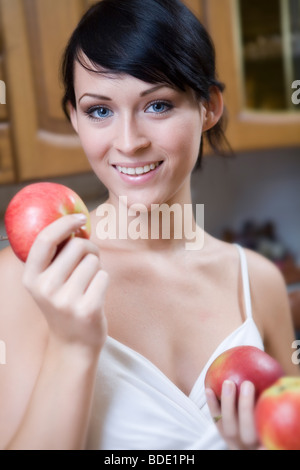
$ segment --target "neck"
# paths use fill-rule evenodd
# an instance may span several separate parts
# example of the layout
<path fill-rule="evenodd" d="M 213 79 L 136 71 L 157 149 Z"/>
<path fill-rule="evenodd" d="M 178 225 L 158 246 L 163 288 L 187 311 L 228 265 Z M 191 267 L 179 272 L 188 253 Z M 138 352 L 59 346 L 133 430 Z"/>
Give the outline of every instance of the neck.
<path fill-rule="evenodd" d="M 185 198 L 181 198 L 180 202 L 171 201 L 161 204 L 152 204 L 149 208 L 142 204 L 134 204 L 128 207 L 128 201 L 126 195 L 117 199 L 109 198 L 105 204 L 100 205 L 96 211 L 96 235 L 99 240 L 115 240 L 118 244 L 122 243 L 123 248 L 135 250 L 176 250 L 180 249 L 193 250 L 201 249 L 203 245 L 204 229 L 203 225 L 204 221 L 203 205 L 198 205 L 193 209 L 190 193 Z"/>

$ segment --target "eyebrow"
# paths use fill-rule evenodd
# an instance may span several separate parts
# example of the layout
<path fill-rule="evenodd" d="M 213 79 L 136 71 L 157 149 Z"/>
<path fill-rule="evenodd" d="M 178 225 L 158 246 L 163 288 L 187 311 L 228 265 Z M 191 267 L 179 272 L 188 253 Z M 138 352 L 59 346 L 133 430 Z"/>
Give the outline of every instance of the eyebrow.
<path fill-rule="evenodd" d="M 85 97 L 89 97 L 93 98 L 98 99 L 109 101 L 111 101 L 111 98 L 101 95 L 89 93 L 85 93 L 78 101 L 79 104 L 81 100 Z"/>
<path fill-rule="evenodd" d="M 79 104 L 84 97 L 88 97 L 103 100 L 108 101 L 112 101 L 112 99 L 106 96 L 102 95 L 95 94 L 91 93 L 84 93 L 86 94 L 82 95 L 78 102 Z M 140 97 L 143 97 L 156 91 L 167 86 L 168 85 L 162 84 L 156 86 L 144 91 L 140 93 Z"/>
<path fill-rule="evenodd" d="M 168 85 L 162 84 L 155 86 L 147 90 L 143 91 L 140 95 L 142 97 L 152 93 L 158 90 L 167 86 Z"/>

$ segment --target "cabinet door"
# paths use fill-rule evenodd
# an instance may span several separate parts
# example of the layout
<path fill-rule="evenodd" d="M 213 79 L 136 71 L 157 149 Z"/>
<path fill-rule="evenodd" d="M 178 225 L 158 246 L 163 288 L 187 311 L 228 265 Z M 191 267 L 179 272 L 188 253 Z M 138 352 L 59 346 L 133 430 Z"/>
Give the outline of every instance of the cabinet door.
<path fill-rule="evenodd" d="M 217 65 L 219 77 L 226 85 L 225 98 L 225 103 L 228 109 L 229 121 L 227 136 L 234 150 L 243 150 L 295 146 L 300 146 L 300 105 L 295 109 L 280 110 L 270 109 L 257 109 L 249 107 L 245 94 L 246 88 L 244 59 L 245 49 L 242 39 L 240 9 L 243 2 L 239 0 L 204 0 L 205 10 L 209 30 L 215 44 L 217 55 Z M 275 3 L 279 2 L 280 6 L 281 38 L 282 58 L 283 62 L 289 60 L 288 43 L 291 38 L 288 37 L 288 31 L 283 31 L 286 27 L 286 16 L 288 4 L 292 4 L 291 0 L 274 0 L 271 7 L 275 8 Z M 260 7 L 264 2 L 256 0 L 257 15 L 253 22 L 262 23 L 261 18 Z M 274 74 L 265 61 L 266 70 L 270 85 L 274 84 Z M 285 86 L 291 102 L 293 92 L 292 85 L 292 80 Z M 266 30 L 269 28 L 270 15 L 267 15 L 265 20 Z M 252 0 L 244 0 L 249 3 L 252 8 L 254 4 Z M 250 18 L 246 18 L 246 23 L 250 22 Z M 264 43 L 268 40 L 263 38 Z"/>
<path fill-rule="evenodd" d="M 197 17 L 201 20 L 203 20 L 203 0 L 183 0 L 183 2 Z"/>
<path fill-rule="evenodd" d="M 14 180 L 14 171 L 13 162 L 11 141 L 10 134 L 10 126 L 8 112 L 8 107 L 6 103 L 7 88 L 6 83 L 3 64 L 3 45 L 2 36 L 1 21 L 0 24 L 0 183 L 5 183 L 10 182 Z"/>
<path fill-rule="evenodd" d="M 13 146 L 15 153 L 16 169 L 19 181 L 74 173 L 90 170 L 89 166 L 80 146 L 78 139 L 64 115 L 61 109 L 62 88 L 60 83 L 59 70 L 63 50 L 72 31 L 83 13 L 92 2 L 85 0 L 0 0 L 0 10 L 4 47 L 4 63 L 7 85 L 7 104 L 9 108 Z"/>

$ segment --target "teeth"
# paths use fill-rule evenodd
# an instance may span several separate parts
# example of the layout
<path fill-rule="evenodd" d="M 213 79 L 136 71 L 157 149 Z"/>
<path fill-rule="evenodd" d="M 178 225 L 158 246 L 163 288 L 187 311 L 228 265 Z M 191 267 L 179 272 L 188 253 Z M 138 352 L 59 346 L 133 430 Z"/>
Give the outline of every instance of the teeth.
<path fill-rule="evenodd" d="M 149 165 L 145 165 L 144 167 L 130 168 L 118 166 L 116 167 L 119 172 L 130 175 L 134 176 L 135 175 L 140 175 L 148 173 L 153 170 L 157 168 L 159 166 L 159 162 L 155 163 L 153 163 Z"/>

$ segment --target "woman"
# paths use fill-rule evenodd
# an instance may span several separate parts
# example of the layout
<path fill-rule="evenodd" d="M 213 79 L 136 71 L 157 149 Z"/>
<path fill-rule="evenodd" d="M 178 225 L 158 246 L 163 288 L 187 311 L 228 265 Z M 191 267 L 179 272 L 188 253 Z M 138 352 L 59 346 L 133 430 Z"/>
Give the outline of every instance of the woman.
<path fill-rule="evenodd" d="M 250 344 L 264 349 L 280 361 L 287 374 L 299 374 L 290 357 L 293 330 L 284 283 L 277 269 L 261 256 L 210 237 L 192 218 L 188 233 L 183 230 L 183 221 L 169 217 L 170 230 L 166 237 L 162 224 L 153 221 L 154 208 L 183 208 L 191 206 L 191 172 L 200 164 L 202 153 L 202 134 L 216 149 L 222 137 L 221 119 L 223 114 L 222 85 L 216 78 L 214 50 L 207 33 L 195 17 L 178 0 L 103 0 L 88 11 L 72 35 L 65 54 L 63 68 L 65 88 L 64 108 L 80 138 L 84 151 L 95 173 L 108 189 L 106 205 L 91 213 L 92 235 L 90 241 L 72 238 L 55 257 L 57 245 L 86 222 L 82 215 L 65 216 L 47 227 L 36 239 L 24 267 L 7 248 L 1 254 L 1 333 L 7 346 L 7 365 L 1 371 L 1 427 L 1 446 L 8 449 L 252 449 L 258 446 L 253 417 L 254 385 L 244 382 L 236 412 L 234 383 L 224 382 L 221 406 L 211 390 L 204 390 L 205 372 L 214 358 L 225 349 L 242 344 Z M 203 241 L 196 250 L 186 249 L 193 233 Z"/>

